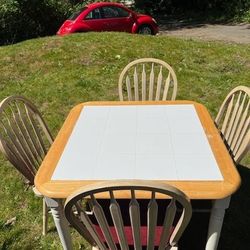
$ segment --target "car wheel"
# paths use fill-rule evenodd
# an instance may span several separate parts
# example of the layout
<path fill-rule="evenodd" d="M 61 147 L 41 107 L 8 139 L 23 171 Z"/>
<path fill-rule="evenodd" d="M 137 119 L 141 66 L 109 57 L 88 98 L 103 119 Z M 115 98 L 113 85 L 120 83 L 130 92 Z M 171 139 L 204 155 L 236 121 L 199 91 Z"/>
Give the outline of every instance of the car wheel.
<path fill-rule="evenodd" d="M 151 27 L 148 25 L 143 25 L 141 26 L 140 26 L 138 30 L 138 34 L 149 35 L 153 35 L 153 31 Z"/>

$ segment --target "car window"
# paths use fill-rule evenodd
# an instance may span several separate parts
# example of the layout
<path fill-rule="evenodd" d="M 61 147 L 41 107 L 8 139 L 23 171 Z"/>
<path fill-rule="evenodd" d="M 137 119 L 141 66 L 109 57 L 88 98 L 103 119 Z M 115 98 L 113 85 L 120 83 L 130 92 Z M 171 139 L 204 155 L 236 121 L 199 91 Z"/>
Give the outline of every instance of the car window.
<path fill-rule="evenodd" d="M 80 13 L 87 9 L 87 7 L 82 8 L 81 10 L 77 10 L 79 11 L 73 13 L 68 19 L 69 20 L 74 20 L 78 17 Z"/>
<path fill-rule="evenodd" d="M 100 8 L 97 8 L 95 9 L 88 13 L 88 14 L 85 18 L 86 20 L 91 19 L 100 19 L 101 17 Z"/>
<path fill-rule="evenodd" d="M 119 13 L 119 16 L 122 17 L 128 17 L 130 13 L 126 10 L 122 8 L 120 8 L 118 7 L 117 9 Z"/>
<path fill-rule="evenodd" d="M 129 16 L 129 12 L 119 7 L 109 6 L 106 6 L 102 7 L 102 9 L 104 18 L 112 18 L 127 17 Z"/>

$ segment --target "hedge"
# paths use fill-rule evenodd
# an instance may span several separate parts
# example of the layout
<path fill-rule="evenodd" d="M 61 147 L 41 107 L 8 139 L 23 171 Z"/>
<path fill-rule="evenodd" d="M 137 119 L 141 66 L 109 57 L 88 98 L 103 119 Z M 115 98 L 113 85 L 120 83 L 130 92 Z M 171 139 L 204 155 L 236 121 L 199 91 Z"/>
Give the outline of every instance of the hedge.
<path fill-rule="evenodd" d="M 0 45 L 8 44 L 21 41 L 23 40 L 40 36 L 45 36 L 54 34 L 60 25 L 69 14 L 72 9 L 72 5 L 69 1 L 63 0 L 0 0 Z"/>

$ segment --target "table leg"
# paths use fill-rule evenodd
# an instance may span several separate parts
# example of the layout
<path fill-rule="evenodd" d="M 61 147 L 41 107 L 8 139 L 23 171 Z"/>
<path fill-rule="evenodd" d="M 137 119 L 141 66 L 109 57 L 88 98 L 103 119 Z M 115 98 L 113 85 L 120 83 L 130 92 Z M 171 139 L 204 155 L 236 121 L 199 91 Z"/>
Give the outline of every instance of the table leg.
<path fill-rule="evenodd" d="M 230 196 L 223 199 L 218 200 L 214 201 L 213 207 L 212 208 L 209 222 L 208 235 L 207 239 L 206 250 L 216 250 L 218 245 L 219 240 L 224 218 L 225 210 L 226 209 L 229 207 L 230 200 Z"/>
<path fill-rule="evenodd" d="M 73 249 L 72 244 L 68 223 L 64 215 L 63 207 L 61 199 L 54 199 L 46 197 L 45 196 L 45 200 L 47 204 L 47 205 L 51 211 L 59 237 L 64 250 L 69 250 Z"/>

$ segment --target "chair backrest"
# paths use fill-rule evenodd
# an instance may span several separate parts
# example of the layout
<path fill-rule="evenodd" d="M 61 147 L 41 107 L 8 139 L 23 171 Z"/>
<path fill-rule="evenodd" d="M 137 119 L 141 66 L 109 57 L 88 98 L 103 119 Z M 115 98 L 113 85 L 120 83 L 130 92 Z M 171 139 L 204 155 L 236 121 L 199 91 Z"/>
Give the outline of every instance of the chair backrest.
<path fill-rule="evenodd" d="M 249 150 L 250 146 L 250 88 L 243 86 L 238 86 L 231 91 L 227 96 L 222 104 L 215 120 L 215 123 L 219 129 L 221 133 L 222 138 L 227 146 L 232 157 L 236 163 L 240 162 L 240 161 Z"/>
<path fill-rule="evenodd" d="M 41 115 L 38 110 L 30 101 L 23 97 L 19 96 L 11 96 L 4 99 L 0 104 L 0 119 L 1 123 L 0 138 L 0 149 L 6 157 L 27 180 L 29 184 L 33 185 L 36 172 L 53 140 L 52 136 Z"/>
<path fill-rule="evenodd" d="M 124 181 L 109 181 L 87 186 L 79 190 L 67 198 L 65 205 L 65 216 L 71 224 L 82 235 L 94 246 L 96 246 L 100 249 L 128 249 L 134 246 L 134 249 L 140 249 L 146 245 L 148 249 L 152 249 L 156 246 L 161 250 L 169 249 L 173 246 L 176 246 L 182 234 L 189 222 L 192 214 L 192 208 L 189 199 L 179 190 L 172 186 L 160 183 L 148 181 Z M 129 201 L 127 206 L 120 206 L 118 196 L 119 194 L 128 196 Z M 143 196 L 148 198 L 147 205 L 140 206 L 138 198 Z M 142 212 L 144 209 L 146 220 L 146 229 L 141 225 Z M 164 202 L 165 206 L 164 209 L 158 210 L 158 201 Z M 99 198 L 103 196 L 107 197 L 108 203 L 100 203 Z M 159 226 L 159 219 L 160 213 L 163 218 Z M 144 231 L 146 237 L 142 236 Z M 91 211 L 87 211 L 88 206 Z M 128 238 L 132 236 L 132 241 Z M 108 223 L 108 217 L 111 222 Z M 124 222 L 127 218 L 128 222 Z M 178 205 L 178 213 L 177 210 L 177 203 Z"/>
<path fill-rule="evenodd" d="M 165 62 L 161 60 L 153 58 L 143 58 L 131 62 L 124 68 L 120 75 L 118 84 L 119 94 L 120 101 L 129 100 L 127 101 L 150 100 L 175 100 L 177 92 L 177 78 L 175 73 L 171 66 Z"/>

